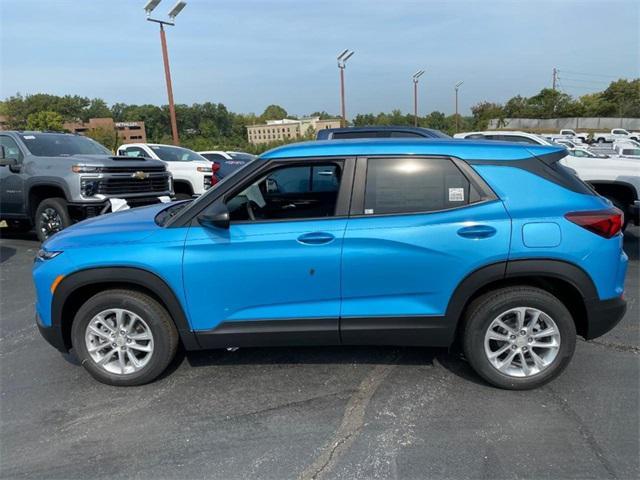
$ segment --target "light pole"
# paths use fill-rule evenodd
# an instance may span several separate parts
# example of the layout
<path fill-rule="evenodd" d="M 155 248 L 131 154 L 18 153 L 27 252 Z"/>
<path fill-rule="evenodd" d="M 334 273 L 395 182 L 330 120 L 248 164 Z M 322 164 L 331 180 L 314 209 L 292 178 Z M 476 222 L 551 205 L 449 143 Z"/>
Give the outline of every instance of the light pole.
<path fill-rule="evenodd" d="M 345 93 L 344 90 L 344 70 L 346 66 L 346 61 L 356 52 L 346 49 L 337 57 L 337 61 L 340 73 L 340 83 L 341 105 L 341 127 L 345 127 L 346 125 Z"/>
<path fill-rule="evenodd" d="M 458 105 L 458 91 L 460 86 L 465 82 L 461 81 L 460 81 L 455 84 L 455 125 L 456 133 L 458 133 L 459 129 L 459 124 Z"/>
<path fill-rule="evenodd" d="M 417 91 L 417 87 L 420 76 L 421 76 L 426 72 L 423 70 L 418 70 L 412 77 L 412 79 L 414 87 L 414 126 L 418 127 L 418 108 Z"/>
<path fill-rule="evenodd" d="M 171 77 L 164 25 L 175 26 L 174 22 L 177 15 L 183 10 L 186 5 L 186 1 L 180 0 L 174 5 L 168 14 L 170 21 L 166 21 L 155 19 L 150 17 L 151 12 L 157 7 L 161 0 L 149 0 L 144 8 L 147 15 L 147 20 L 160 24 L 160 35 L 167 90 L 173 143 L 175 145 L 179 145 L 179 139 L 177 125 L 173 95 Z"/>

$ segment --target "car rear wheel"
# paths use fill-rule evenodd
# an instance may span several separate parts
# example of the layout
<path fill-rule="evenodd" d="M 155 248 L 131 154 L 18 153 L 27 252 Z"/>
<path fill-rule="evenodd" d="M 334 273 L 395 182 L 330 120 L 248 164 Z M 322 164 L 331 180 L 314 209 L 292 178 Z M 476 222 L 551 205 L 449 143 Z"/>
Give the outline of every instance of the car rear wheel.
<path fill-rule="evenodd" d="M 61 198 L 47 198 L 40 202 L 36 210 L 34 221 L 36 233 L 40 241 L 43 242 L 51 236 L 67 227 L 71 225 L 72 221 L 68 211 L 68 205 L 65 199 Z"/>
<path fill-rule="evenodd" d="M 573 318 L 562 302 L 546 291 L 532 287 L 510 287 L 487 293 L 473 301 L 466 311 L 463 344 L 465 356 L 474 370 L 489 383 L 501 388 L 519 390 L 535 388 L 549 382 L 563 371 L 571 360 L 575 349 L 576 333 Z"/>
<path fill-rule="evenodd" d="M 162 374 L 174 357 L 177 349 L 178 337 L 175 327 L 167 311 L 156 301 L 148 296 L 138 292 L 127 290 L 110 290 L 100 293 L 89 299 L 79 310 L 75 317 L 72 328 L 72 341 L 73 347 L 82 364 L 92 376 L 101 382 L 112 385 L 127 386 L 141 385 L 152 381 Z"/>

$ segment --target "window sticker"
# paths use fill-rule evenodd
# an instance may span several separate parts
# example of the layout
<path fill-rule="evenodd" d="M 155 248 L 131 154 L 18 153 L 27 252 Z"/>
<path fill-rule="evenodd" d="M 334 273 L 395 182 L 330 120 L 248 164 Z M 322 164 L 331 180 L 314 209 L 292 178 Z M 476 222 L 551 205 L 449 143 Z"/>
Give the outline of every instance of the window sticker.
<path fill-rule="evenodd" d="M 364 212 L 365 216 L 366 215 L 374 214 L 374 209 L 365 209 Z"/>
<path fill-rule="evenodd" d="M 448 191 L 449 201 L 452 202 L 463 202 L 464 200 L 464 188 L 449 188 Z"/>
<path fill-rule="evenodd" d="M 35 136 L 31 135 L 27 135 L 23 136 L 23 139 L 28 140 L 32 140 L 36 138 Z"/>

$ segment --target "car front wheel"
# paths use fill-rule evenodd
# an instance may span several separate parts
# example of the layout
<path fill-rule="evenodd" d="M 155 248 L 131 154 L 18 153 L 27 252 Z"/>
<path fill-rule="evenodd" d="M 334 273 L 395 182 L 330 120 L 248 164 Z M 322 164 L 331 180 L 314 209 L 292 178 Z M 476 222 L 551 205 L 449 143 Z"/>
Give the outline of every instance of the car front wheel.
<path fill-rule="evenodd" d="M 40 241 L 43 242 L 51 236 L 67 227 L 71 225 L 72 221 L 68 211 L 68 206 L 66 200 L 62 198 L 48 198 L 41 201 L 36 209 L 34 221 L 36 233 Z"/>
<path fill-rule="evenodd" d="M 157 301 L 139 292 L 127 290 L 109 290 L 97 294 L 88 300 L 77 312 L 72 327 L 72 345 L 79 359 L 92 376 L 101 382 L 112 385 L 125 386 L 141 385 L 152 381 L 162 374 L 175 356 L 178 343 L 177 331 L 168 313 Z"/>
<path fill-rule="evenodd" d="M 561 373 L 569 363 L 575 350 L 576 336 L 575 324 L 570 313 L 560 300 L 544 290 L 532 287 L 510 287 L 487 293 L 473 301 L 466 311 L 463 343 L 464 353 L 472 368 L 489 383 L 501 388 L 519 390 L 536 388 L 550 381 Z"/>

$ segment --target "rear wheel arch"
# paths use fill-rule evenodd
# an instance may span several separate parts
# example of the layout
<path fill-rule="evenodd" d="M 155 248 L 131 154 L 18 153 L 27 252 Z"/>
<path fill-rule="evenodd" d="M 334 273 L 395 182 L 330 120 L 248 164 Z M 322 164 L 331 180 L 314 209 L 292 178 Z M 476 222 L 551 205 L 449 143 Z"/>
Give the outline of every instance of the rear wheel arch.
<path fill-rule="evenodd" d="M 190 181 L 184 180 L 174 180 L 174 190 L 176 194 L 181 194 L 194 195 L 194 190 L 193 186 Z"/>
<path fill-rule="evenodd" d="M 130 267 L 107 267 L 82 270 L 74 273 L 63 279 L 56 289 L 51 306 L 52 325 L 60 327 L 66 349 L 71 349 L 71 328 L 75 315 L 82 305 L 93 296 L 102 291 L 116 289 L 125 289 L 137 291 L 146 294 L 155 300 L 168 311 L 178 331 L 180 339 L 187 350 L 200 348 L 191 329 L 182 306 L 174 292 L 163 279 L 155 274 L 143 269 Z"/>
<path fill-rule="evenodd" d="M 597 289 L 588 274 L 578 266 L 565 261 L 550 259 L 532 259 L 496 263 L 476 270 L 467 276 L 458 286 L 451 297 L 446 313 L 446 318 L 455 324 L 455 339 L 458 339 L 463 328 L 462 321 L 464 313 L 472 302 L 477 298 L 493 290 L 511 286 L 531 286 L 543 289 L 557 297 L 569 310 L 575 322 L 577 333 L 583 337 L 587 335 L 588 329 L 588 319 L 587 302 L 598 298 Z"/>

